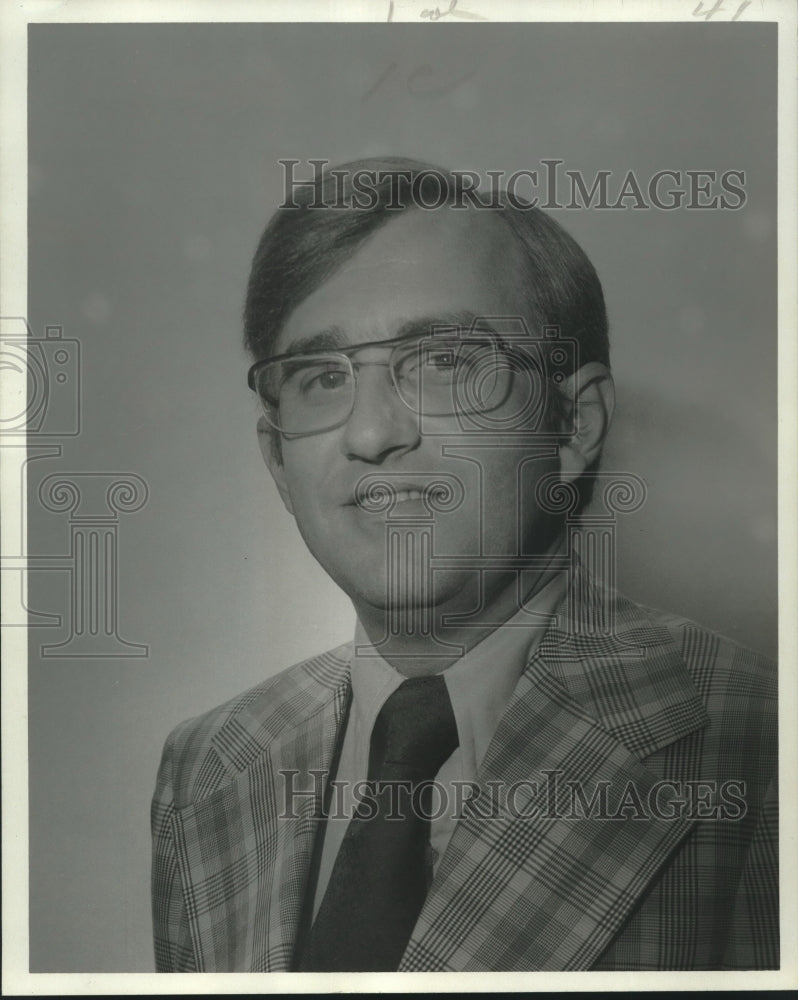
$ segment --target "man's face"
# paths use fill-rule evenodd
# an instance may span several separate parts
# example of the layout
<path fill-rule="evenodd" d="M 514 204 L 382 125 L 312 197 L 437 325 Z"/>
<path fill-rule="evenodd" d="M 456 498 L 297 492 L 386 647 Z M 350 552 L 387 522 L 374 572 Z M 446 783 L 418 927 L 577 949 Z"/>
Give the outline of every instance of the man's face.
<path fill-rule="evenodd" d="M 311 552 L 353 601 L 360 614 L 401 601 L 409 605 L 430 603 L 430 594 L 394 552 L 394 575 L 400 571 L 405 582 L 389 592 L 390 561 L 386 553 L 386 514 L 366 509 L 357 502 L 357 486 L 364 476 L 378 474 L 401 489 L 391 517 L 422 517 L 427 509 L 418 495 L 435 476 L 456 477 L 464 499 L 455 511 L 436 513 L 432 525 L 433 567 L 438 557 L 510 556 L 545 551 L 551 544 L 550 528 L 532 501 L 538 477 L 559 468 L 555 448 L 540 449 L 533 437 L 522 438 L 522 447 L 496 447 L 496 437 L 464 432 L 456 415 L 419 418 L 394 392 L 384 348 L 366 348 L 360 358 L 354 411 L 344 425 L 308 436 L 282 439 L 280 462 L 265 448 L 271 470 Z M 279 335 L 274 353 L 328 346 L 331 335 L 341 347 L 394 338 L 409 330 L 450 323 L 455 316 L 525 316 L 521 254 L 502 222 L 489 213 L 410 210 L 381 228 L 338 270 L 292 312 Z M 440 610 L 464 613 L 497 603 L 497 596 L 530 589 L 535 582 L 503 569 L 483 571 L 481 598 L 476 564 L 465 559 L 463 564 L 433 570 L 431 602 Z"/>

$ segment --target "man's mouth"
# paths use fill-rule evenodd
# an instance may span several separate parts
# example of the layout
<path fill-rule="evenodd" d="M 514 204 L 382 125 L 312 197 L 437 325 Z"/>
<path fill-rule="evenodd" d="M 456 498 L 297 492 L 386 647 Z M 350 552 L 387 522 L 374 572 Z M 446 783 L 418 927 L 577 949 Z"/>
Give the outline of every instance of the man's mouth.
<path fill-rule="evenodd" d="M 425 494 L 423 490 L 417 489 L 403 489 L 395 491 L 395 503 L 400 503 L 408 501 L 421 501 Z"/>
<path fill-rule="evenodd" d="M 397 487 L 386 481 L 379 482 L 373 480 L 365 487 L 358 485 L 347 504 L 372 512 L 394 507 L 399 504 L 410 502 L 434 503 L 436 499 L 444 490 L 441 483 L 433 483 L 426 485 L 419 483 L 414 483 Z"/>

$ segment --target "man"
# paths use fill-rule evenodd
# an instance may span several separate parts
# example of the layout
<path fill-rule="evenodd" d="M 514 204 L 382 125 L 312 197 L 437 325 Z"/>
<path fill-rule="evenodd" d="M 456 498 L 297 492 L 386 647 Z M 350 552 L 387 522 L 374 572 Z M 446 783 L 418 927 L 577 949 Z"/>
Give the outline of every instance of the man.
<path fill-rule="evenodd" d="M 311 553 L 354 602 L 358 623 L 353 643 L 298 665 L 171 733 L 164 752 L 153 807 L 153 906 L 157 968 L 178 971 L 296 971 L 770 968 L 778 966 L 775 681 L 770 663 L 689 622 L 638 607 L 612 592 L 608 537 L 581 532 L 573 520 L 589 498 L 614 405 L 602 287 L 586 255 L 550 217 L 504 200 L 487 208 L 460 199 L 451 175 L 400 160 L 352 163 L 319 179 L 272 219 L 255 254 L 245 310 L 246 342 L 255 359 L 249 381 L 264 406 L 258 429 L 264 460 Z"/>

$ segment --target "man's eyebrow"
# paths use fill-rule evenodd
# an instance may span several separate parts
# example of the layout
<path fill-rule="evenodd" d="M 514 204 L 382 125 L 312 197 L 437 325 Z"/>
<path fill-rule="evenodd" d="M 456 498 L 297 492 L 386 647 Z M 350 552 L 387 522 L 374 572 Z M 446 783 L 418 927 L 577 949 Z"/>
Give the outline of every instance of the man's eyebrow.
<path fill-rule="evenodd" d="M 298 338 L 290 343 L 282 354 L 289 355 L 319 351 L 339 349 L 347 345 L 346 338 L 342 329 L 337 326 L 332 326 L 308 336 Z"/>
<path fill-rule="evenodd" d="M 483 320 L 479 315 L 467 310 L 456 310 L 451 312 L 412 318 L 401 322 L 391 339 L 418 336 L 430 336 L 436 333 L 448 332 L 453 328 L 469 330 L 473 327 L 483 332 L 493 332 L 491 325 Z M 288 345 L 281 355 L 294 355 L 329 350 L 338 350 L 352 345 L 341 327 L 334 325 L 309 335 L 297 338 Z"/>
<path fill-rule="evenodd" d="M 480 331 L 492 331 L 492 326 L 477 314 L 467 310 L 457 310 L 452 312 L 410 319 L 401 324 L 395 335 L 397 337 L 401 337 L 417 335 L 430 335 L 447 332 L 453 328 L 460 330 L 469 330 L 473 328 Z"/>

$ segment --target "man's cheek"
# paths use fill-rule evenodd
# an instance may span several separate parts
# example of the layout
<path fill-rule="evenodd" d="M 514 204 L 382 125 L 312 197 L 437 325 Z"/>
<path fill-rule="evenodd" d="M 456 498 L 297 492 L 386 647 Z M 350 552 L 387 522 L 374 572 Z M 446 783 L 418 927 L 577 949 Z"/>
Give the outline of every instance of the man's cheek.
<path fill-rule="evenodd" d="M 293 450 L 284 455 L 284 466 L 286 483 L 297 517 L 302 516 L 309 518 L 314 516 L 314 509 L 325 502 L 323 487 L 316 472 L 316 467 L 311 459 Z"/>

